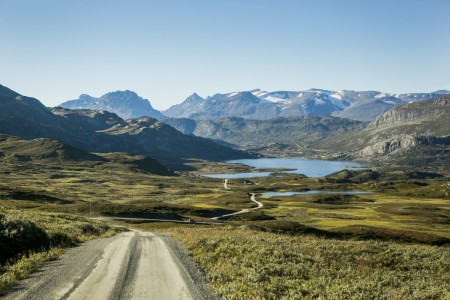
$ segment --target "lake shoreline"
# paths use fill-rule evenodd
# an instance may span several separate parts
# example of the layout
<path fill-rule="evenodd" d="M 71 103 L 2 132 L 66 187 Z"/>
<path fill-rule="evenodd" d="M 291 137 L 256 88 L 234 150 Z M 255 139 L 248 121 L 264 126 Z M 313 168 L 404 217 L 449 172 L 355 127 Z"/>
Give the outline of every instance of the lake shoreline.
<path fill-rule="evenodd" d="M 224 162 L 230 164 L 240 164 L 254 168 L 253 172 L 222 173 L 218 174 L 202 174 L 202 176 L 213 178 L 228 179 L 237 179 L 263 177 L 267 177 L 274 173 L 287 174 L 301 174 L 310 177 L 321 177 L 346 169 L 360 170 L 365 168 L 360 164 L 356 162 L 344 161 L 320 160 L 304 158 L 261 158 L 257 159 L 245 159 L 231 160 Z"/>

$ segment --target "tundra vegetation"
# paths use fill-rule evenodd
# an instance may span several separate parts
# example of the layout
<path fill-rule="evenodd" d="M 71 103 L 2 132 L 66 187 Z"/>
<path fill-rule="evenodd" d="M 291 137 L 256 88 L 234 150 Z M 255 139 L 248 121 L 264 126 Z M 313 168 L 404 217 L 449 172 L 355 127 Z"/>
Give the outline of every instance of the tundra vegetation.
<path fill-rule="evenodd" d="M 24 160 L 20 157 L 11 157 L 2 162 L 0 170 L 0 247 L 1 251 L 0 288 L 4 288 L 38 268 L 43 261 L 56 258 L 64 249 L 89 239 L 110 235 L 116 231 L 110 226 L 93 218 L 104 218 L 108 223 L 115 222 L 113 217 L 130 217 L 201 221 L 216 216 L 256 206 L 249 200 L 248 193 L 256 193 L 258 199 L 265 205 L 262 209 L 221 220 L 218 225 L 210 225 L 130 222 L 124 225 L 170 233 L 187 247 L 193 258 L 206 274 L 218 295 L 225 299 L 267 299 L 324 298 L 447 299 L 450 295 L 450 229 L 450 189 L 448 174 L 409 170 L 400 173 L 394 170 L 381 170 L 342 171 L 323 178 L 310 178 L 300 175 L 277 175 L 264 178 L 254 178 L 251 185 L 236 179 L 228 181 L 229 190 L 224 188 L 223 180 L 198 176 L 204 173 L 221 173 L 235 169 L 241 171 L 248 168 L 196 160 L 185 161 L 184 167 L 193 171 L 180 171 L 174 176 L 160 176 L 116 160 L 105 163 L 94 161 L 60 161 L 56 163 Z M 355 190 L 372 192 L 364 195 L 329 195 L 325 194 L 267 197 L 260 194 L 267 191 L 304 191 L 308 190 L 329 190 L 336 191 Z"/>
<path fill-rule="evenodd" d="M 215 291 L 224 299 L 448 299 L 450 292 L 449 276 L 450 272 L 450 251 L 448 247 L 438 247 L 414 244 L 406 245 L 393 242 L 373 241 L 360 241 L 329 239 L 313 236 L 294 236 L 263 232 L 255 232 L 245 228 L 227 226 L 219 228 L 174 228 L 170 231 L 189 248 L 194 259 L 206 273 Z"/>

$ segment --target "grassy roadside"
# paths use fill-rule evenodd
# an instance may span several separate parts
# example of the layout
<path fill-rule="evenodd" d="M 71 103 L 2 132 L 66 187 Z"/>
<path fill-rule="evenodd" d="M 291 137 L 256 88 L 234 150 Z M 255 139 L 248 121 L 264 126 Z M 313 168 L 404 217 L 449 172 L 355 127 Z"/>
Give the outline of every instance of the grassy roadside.
<path fill-rule="evenodd" d="M 44 262 L 55 259 L 60 255 L 68 248 L 82 242 L 99 237 L 107 237 L 115 234 L 115 229 L 110 228 L 108 225 L 90 220 L 83 217 L 73 215 L 57 213 L 50 213 L 22 210 L 6 210 L 0 207 L 0 292 L 18 280 L 25 278 L 31 273 L 37 270 Z"/>
<path fill-rule="evenodd" d="M 326 239 L 309 236 L 299 236 L 295 237 L 270 233 L 250 231 L 244 228 L 223 227 L 219 228 L 203 228 L 195 227 L 175 227 L 163 229 L 172 233 L 175 238 L 183 242 L 191 252 L 194 260 L 206 273 L 216 293 L 224 299 L 446 299 L 450 298 L 450 249 L 446 247 L 373 241 L 349 241 Z"/>

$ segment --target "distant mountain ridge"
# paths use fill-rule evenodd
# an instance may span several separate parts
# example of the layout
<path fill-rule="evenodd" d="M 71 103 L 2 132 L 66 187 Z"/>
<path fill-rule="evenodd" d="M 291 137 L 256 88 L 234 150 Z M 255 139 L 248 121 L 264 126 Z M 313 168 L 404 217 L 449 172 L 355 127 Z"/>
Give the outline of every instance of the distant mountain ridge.
<path fill-rule="evenodd" d="M 257 89 L 255 90 L 212 95 L 204 99 L 196 94 L 191 95 L 183 102 L 173 106 L 162 113 L 167 117 L 172 118 L 215 119 L 229 117 L 239 117 L 250 119 L 262 120 L 283 117 L 312 116 L 336 116 L 361 121 L 369 121 L 398 105 L 433 98 L 437 98 L 450 92 L 443 90 L 430 93 L 391 94 L 375 91 L 351 91 L 347 90 L 337 91 L 318 89 L 312 89 L 304 91 L 283 91 L 267 92 Z"/>
<path fill-rule="evenodd" d="M 346 132 L 358 131 L 364 128 L 364 123 L 357 121 L 327 116 L 323 117 L 309 116 L 301 116 L 297 117 L 292 117 L 278 118 L 266 120 L 255 120 L 236 117 L 230 117 L 211 120 L 213 119 L 163 119 L 163 121 L 186 134 L 191 134 L 208 138 L 215 139 L 238 145 L 243 147 L 268 145 L 273 143 L 294 145 L 319 140 L 331 135 Z"/>
<path fill-rule="evenodd" d="M 159 119 L 165 118 L 216 119 L 230 117 L 239 117 L 248 119 L 263 120 L 282 117 L 315 116 L 332 116 L 367 122 L 397 106 L 402 104 L 436 98 L 450 93 L 446 90 L 441 90 L 429 93 L 415 93 L 397 94 L 374 91 L 359 91 L 345 90 L 337 91 L 321 89 L 311 89 L 303 91 L 280 91 L 268 92 L 258 89 L 254 90 L 217 94 L 203 98 L 195 93 L 188 97 L 181 103 L 174 105 L 162 113 L 152 107 L 149 101 L 138 96 L 134 91 L 119 91 L 108 93 L 98 98 L 84 94 L 78 99 L 65 102 L 59 105 L 64 108 L 75 109 L 85 109 L 104 110 L 115 113 L 123 119 L 150 117 Z"/>
<path fill-rule="evenodd" d="M 84 94 L 80 95 L 79 99 L 71 100 L 61 103 L 59 106 L 70 109 L 83 109 L 104 110 L 115 113 L 120 117 L 124 119 L 144 117 L 161 118 L 162 116 L 161 112 L 155 109 L 151 106 L 150 101 L 139 96 L 134 92 L 127 90 L 125 91 L 121 91 L 111 92 L 97 98 Z"/>

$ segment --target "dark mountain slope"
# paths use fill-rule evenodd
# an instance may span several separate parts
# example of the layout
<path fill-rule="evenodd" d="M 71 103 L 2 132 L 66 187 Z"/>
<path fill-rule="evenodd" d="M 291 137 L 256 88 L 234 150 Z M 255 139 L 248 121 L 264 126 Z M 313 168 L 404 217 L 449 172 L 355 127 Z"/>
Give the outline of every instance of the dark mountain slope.
<path fill-rule="evenodd" d="M 33 98 L 22 96 L 14 92 L 15 93 L 0 93 L 0 133 L 5 133 L 26 138 L 34 138 L 43 136 L 47 136 L 47 134 L 53 133 L 61 135 L 65 134 L 65 130 L 60 126 L 61 122 L 43 105 L 37 100 Z"/>
<path fill-rule="evenodd" d="M 20 96 L 20 94 L 0 84 L 0 96 L 11 97 L 9 98 L 14 98 L 18 96 Z"/>

